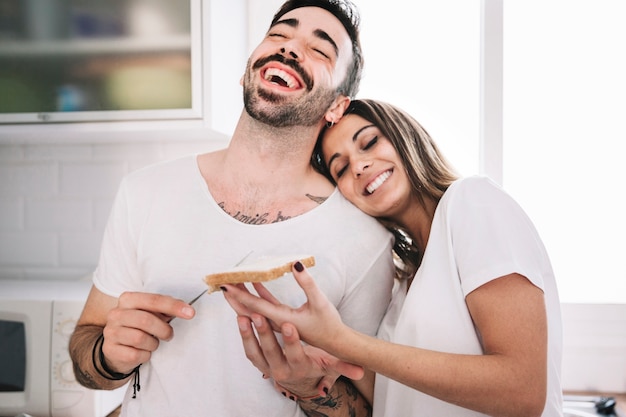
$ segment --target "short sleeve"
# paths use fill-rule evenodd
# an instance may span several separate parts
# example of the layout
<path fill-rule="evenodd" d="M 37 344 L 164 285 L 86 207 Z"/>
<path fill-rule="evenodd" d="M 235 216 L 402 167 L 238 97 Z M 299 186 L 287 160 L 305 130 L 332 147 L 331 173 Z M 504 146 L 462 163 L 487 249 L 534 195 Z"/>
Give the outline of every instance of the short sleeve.
<path fill-rule="evenodd" d="M 449 219 L 451 226 L 451 239 L 462 287 L 465 296 L 480 286 L 494 279 L 513 273 L 519 273 L 543 290 L 542 267 L 545 254 L 545 250 L 533 224 L 518 203 L 496 184 L 486 177 L 471 177 L 460 183 L 461 187 L 450 202 Z"/>

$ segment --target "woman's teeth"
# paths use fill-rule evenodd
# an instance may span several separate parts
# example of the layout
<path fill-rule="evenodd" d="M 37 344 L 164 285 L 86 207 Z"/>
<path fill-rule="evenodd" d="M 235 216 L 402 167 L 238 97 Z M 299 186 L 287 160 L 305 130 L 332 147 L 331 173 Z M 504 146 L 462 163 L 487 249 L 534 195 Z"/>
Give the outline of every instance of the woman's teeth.
<path fill-rule="evenodd" d="M 380 175 L 372 182 L 366 187 L 367 193 L 371 194 L 385 182 L 391 175 L 391 170 L 385 172 Z"/>

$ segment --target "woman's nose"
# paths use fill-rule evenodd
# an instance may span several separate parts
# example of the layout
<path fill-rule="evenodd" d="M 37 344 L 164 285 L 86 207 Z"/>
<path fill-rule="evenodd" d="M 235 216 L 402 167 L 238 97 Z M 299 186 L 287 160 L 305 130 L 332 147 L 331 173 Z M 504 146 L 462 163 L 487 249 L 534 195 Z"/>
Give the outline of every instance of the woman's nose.
<path fill-rule="evenodd" d="M 358 161 L 352 165 L 355 167 L 355 173 L 357 178 L 361 176 L 365 171 L 367 169 L 372 165 L 369 161 Z"/>

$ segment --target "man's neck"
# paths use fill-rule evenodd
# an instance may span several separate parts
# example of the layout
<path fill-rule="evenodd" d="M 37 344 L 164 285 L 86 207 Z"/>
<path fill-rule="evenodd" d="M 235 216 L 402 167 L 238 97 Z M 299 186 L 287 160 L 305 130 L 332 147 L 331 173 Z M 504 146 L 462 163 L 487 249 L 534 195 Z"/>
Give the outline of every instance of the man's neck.
<path fill-rule="evenodd" d="M 273 128 L 249 118 L 246 113 L 240 120 L 227 149 L 200 159 L 201 170 L 213 196 L 226 212 L 241 221 L 248 219 L 268 218 L 270 222 L 283 220 L 296 216 L 312 209 L 329 196 L 333 189 L 329 182 L 313 170 L 310 164 L 310 158 L 320 126 L 308 127 Z"/>
<path fill-rule="evenodd" d="M 234 154 L 246 150 L 254 157 L 266 160 L 276 159 L 278 162 L 287 160 L 296 161 L 301 160 L 307 165 L 323 121 L 313 126 L 300 126 L 276 127 L 268 125 L 252 118 L 244 110 L 232 136 L 229 148 Z"/>

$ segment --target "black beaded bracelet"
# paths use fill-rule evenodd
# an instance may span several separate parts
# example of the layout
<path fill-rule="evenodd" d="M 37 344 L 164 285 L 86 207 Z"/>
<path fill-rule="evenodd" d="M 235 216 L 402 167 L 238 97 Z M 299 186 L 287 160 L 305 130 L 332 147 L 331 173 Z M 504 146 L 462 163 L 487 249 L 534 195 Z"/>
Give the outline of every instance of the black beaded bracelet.
<path fill-rule="evenodd" d="M 117 372 L 112 370 L 107 366 L 103 352 L 104 335 L 100 334 L 96 340 L 92 352 L 92 359 L 93 365 L 98 374 L 107 380 L 118 381 L 126 379 L 134 375 L 133 388 L 133 398 L 136 398 L 136 394 L 140 389 L 140 382 L 139 369 L 141 365 L 139 365 L 130 372 L 126 374 Z M 98 367 L 96 359 L 96 351 L 98 354 L 98 361 L 101 367 Z"/>

